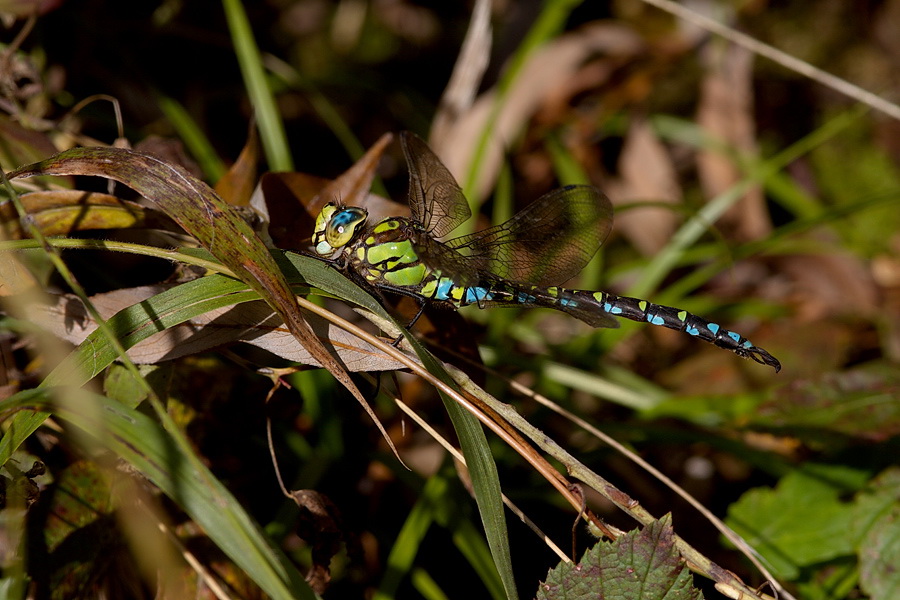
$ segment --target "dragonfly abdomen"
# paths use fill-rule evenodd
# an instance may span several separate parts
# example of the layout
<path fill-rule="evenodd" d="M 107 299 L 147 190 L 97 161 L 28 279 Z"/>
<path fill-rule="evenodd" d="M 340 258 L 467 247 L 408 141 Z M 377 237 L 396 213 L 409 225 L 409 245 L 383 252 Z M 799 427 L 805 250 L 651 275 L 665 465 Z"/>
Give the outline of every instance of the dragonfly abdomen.
<path fill-rule="evenodd" d="M 589 297 L 605 313 L 613 316 L 664 327 L 684 332 L 722 348 L 730 350 L 738 355 L 772 367 L 778 372 L 781 367 L 779 361 L 765 350 L 755 346 L 746 338 L 737 333 L 682 309 L 656 304 L 637 298 L 619 296 L 604 292 L 592 292 L 571 290 L 572 297 L 584 300 Z"/>
<path fill-rule="evenodd" d="M 567 313 L 595 327 L 617 327 L 613 316 L 678 330 L 733 352 L 738 355 L 775 368 L 776 372 L 781 368 L 779 361 L 765 350 L 755 346 L 747 339 L 739 334 L 682 309 L 652 303 L 641 299 L 619 296 L 610 293 L 558 288 L 522 287 L 501 283 L 496 285 L 467 289 L 467 297 L 477 297 L 479 304 L 499 304 L 549 307 Z"/>

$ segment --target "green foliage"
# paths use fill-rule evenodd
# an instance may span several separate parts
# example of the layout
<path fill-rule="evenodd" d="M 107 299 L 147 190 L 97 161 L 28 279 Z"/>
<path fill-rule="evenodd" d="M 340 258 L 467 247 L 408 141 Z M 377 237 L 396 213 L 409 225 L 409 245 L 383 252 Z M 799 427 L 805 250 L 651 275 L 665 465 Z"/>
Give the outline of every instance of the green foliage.
<path fill-rule="evenodd" d="M 235 597 L 339 597 L 514 598 L 550 569 L 538 598 L 700 598 L 687 567 L 729 593 L 755 597 L 730 571 L 756 586 L 765 576 L 731 550 L 710 552 L 719 567 L 687 544 L 713 548 L 716 533 L 653 478 L 527 394 L 535 392 L 609 433 L 717 512 L 752 546 L 788 594 L 816 600 L 898 596 L 900 385 L 896 365 L 900 178 L 892 123 L 764 60 L 744 62 L 722 40 L 695 37 L 668 16 L 639 4 L 544 2 L 526 23 L 521 2 L 493 11 L 489 74 L 470 91 L 476 104 L 446 106 L 441 98 L 470 16 L 470 4 L 223 2 L 162 3 L 136 20 L 118 3 L 42 3 L 34 27 L 10 20 L 24 35 L 4 46 L 10 77 L 4 81 L 0 163 L 33 179 L 14 179 L 1 206 L 2 479 L 3 597 L 161 596 L 191 597 L 219 582 Z M 306 249 L 311 219 L 323 202 L 339 200 L 399 215 L 405 204 L 399 150 L 387 150 L 379 171 L 397 204 L 323 185 L 384 131 L 428 130 L 437 109 L 453 118 L 431 144 L 465 185 L 474 213 L 500 222 L 555 185 L 577 182 L 599 185 L 616 202 L 616 229 L 578 284 L 674 304 L 750 334 L 785 362 L 778 377 L 683 335 L 635 324 L 597 332 L 549 311 L 468 311 L 462 321 L 439 313 L 407 337 L 406 358 L 391 354 L 401 315 L 324 263 L 280 248 Z M 828 71 L 892 80 L 880 28 L 860 21 L 851 8 L 787 2 L 760 13 L 740 5 L 727 17 L 754 36 L 803 51 Z M 170 361 L 133 365 L 124 352 L 182 332 L 238 329 L 216 310 L 243 311 L 267 300 L 282 320 L 249 325 L 226 341 Z M 623 512 L 644 528 L 592 546 L 577 565 L 558 563 L 502 506 L 501 489 L 569 555 L 585 543 L 570 531 L 576 511 L 617 521 Z M 77 340 L 68 336 L 96 317 L 75 310 L 81 281 L 87 304 L 101 306 L 107 292 L 164 282 L 166 287 L 107 312 L 104 327 Z M 470 468 L 460 482 L 439 449 L 393 405 L 396 394 L 462 447 Z M 254 195 L 253 210 L 223 187 L 218 195 L 192 175 L 173 138 L 179 137 L 209 183 L 230 176 Z M 263 153 L 269 170 L 311 172 L 274 175 L 229 168 L 255 118 L 263 152 L 247 142 L 248 164 Z M 383 340 L 337 336 L 332 311 L 360 323 L 346 306 L 368 313 Z M 288 330 L 313 348 L 290 359 L 247 341 Z M 454 370 L 467 364 L 460 356 L 479 358 L 516 381 L 523 397 L 494 375 L 481 387 Z M 289 492 L 321 492 L 344 514 L 305 523 L 312 510 Z M 116 138 L 121 127 L 135 146 L 161 134 L 167 142 L 134 153 L 108 148 L 71 148 Z M 107 105 L 79 102 L 107 90 L 119 96 L 126 122 L 114 128 Z M 499 422 L 513 433 L 501 443 L 462 405 L 475 399 L 489 426 Z M 124 182 L 142 198 L 116 187 L 97 194 L 85 174 Z M 324 554 L 313 531 L 339 532 L 336 553 Z M 141 261 L 147 256 L 179 266 L 160 275 Z M 872 23 L 890 22 L 889 2 L 871 7 Z M 201 576 L 178 561 L 183 550 L 205 568 Z M 289 495 L 282 497 L 270 466 L 272 452 Z M 294 295 L 320 299 L 329 310 L 295 304 Z M 31 316 L 38 305 L 57 312 L 58 321 Z M 638 241 L 650 229 L 661 241 L 649 250 Z M 584 464 L 622 483 L 601 485 Z M 385 444 L 361 405 L 384 423 Z M 533 61 L 548 58 L 552 68 L 532 72 Z M 584 497 L 574 479 L 595 482 Z M 265 228 L 284 245 L 267 247 Z"/>
<path fill-rule="evenodd" d="M 880 474 L 855 499 L 856 520 L 854 524 L 855 547 L 859 563 L 859 574 L 861 586 L 864 592 L 874 599 L 885 599 L 893 597 L 900 588 L 900 579 L 896 567 L 900 558 L 900 532 L 897 527 L 898 518 L 900 514 L 900 469 L 892 468 Z"/>
<path fill-rule="evenodd" d="M 896 499 L 900 472 L 892 467 L 867 483 L 867 474 L 840 466 L 811 465 L 804 470 L 795 470 L 782 477 L 775 488 L 759 488 L 748 491 L 730 507 L 727 522 L 755 548 L 775 571 L 785 578 L 799 583 L 808 597 L 835 597 L 836 578 L 823 576 L 848 560 L 857 562 L 858 575 L 852 571 L 843 573 L 841 578 L 858 577 L 865 592 L 873 598 L 890 598 L 897 588 L 898 582 L 895 568 L 898 533 L 896 523 L 900 502 Z"/>
<path fill-rule="evenodd" d="M 843 491 L 828 480 L 829 472 L 821 470 L 816 473 L 819 477 L 797 471 L 788 474 L 782 478 L 774 488 L 756 488 L 745 493 L 738 502 L 731 505 L 727 523 L 760 553 L 777 574 L 790 580 L 798 580 L 801 569 L 853 554 L 853 541 L 849 535 L 855 516 L 852 506 L 839 498 Z"/>
<path fill-rule="evenodd" d="M 544 582 L 539 585 L 537 600 L 552 600 L 562 598 L 577 600 L 599 599 L 648 600 L 673 600 L 678 599 L 701 600 L 704 595 L 693 587 L 691 575 L 674 545 L 674 533 L 671 522 L 671 518 L 668 514 L 660 520 L 650 524 L 638 531 L 632 531 L 612 542 L 598 542 L 585 553 L 577 565 L 571 563 L 563 564 L 551 570 Z"/>
<path fill-rule="evenodd" d="M 53 412 L 79 429 L 102 447 L 112 452 L 156 485 L 203 527 L 212 540 L 262 588 L 274 598 L 317 598 L 297 570 L 280 551 L 274 549 L 239 503 L 209 471 L 197 467 L 195 458 L 183 455 L 164 430 L 147 416 L 128 408 L 116 401 L 81 390 L 65 388 L 55 390 L 45 389 L 21 392 L 4 402 L 6 409 L 27 408 Z M 99 511 L 91 498 L 99 494 L 103 502 L 108 501 L 102 485 L 63 481 L 70 489 L 63 488 L 57 492 L 78 514 L 74 517 L 70 510 L 60 507 L 55 511 L 68 530 L 54 526 L 48 532 L 55 541 L 47 544 L 51 551 L 69 535 L 86 535 L 80 526 L 93 523 Z M 53 402 L 54 396 L 66 395 L 65 401 Z"/>

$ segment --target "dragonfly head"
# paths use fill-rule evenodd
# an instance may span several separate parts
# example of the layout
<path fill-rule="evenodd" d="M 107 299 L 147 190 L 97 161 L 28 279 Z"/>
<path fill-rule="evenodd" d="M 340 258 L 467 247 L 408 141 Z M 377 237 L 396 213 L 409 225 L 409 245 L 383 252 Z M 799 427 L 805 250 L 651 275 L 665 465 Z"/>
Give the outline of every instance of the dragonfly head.
<path fill-rule="evenodd" d="M 324 256 L 329 255 L 351 242 L 359 229 L 366 221 L 368 217 L 367 211 L 363 208 L 348 206 L 340 206 L 334 203 L 328 203 L 318 215 L 312 240 L 316 253 Z"/>

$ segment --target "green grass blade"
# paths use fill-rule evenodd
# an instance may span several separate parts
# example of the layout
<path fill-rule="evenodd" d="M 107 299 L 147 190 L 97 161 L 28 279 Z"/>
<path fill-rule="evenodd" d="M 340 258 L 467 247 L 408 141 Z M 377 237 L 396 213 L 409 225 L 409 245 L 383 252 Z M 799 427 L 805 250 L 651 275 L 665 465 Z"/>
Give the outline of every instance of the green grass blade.
<path fill-rule="evenodd" d="M 449 598 L 441 589 L 428 573 L 422 569 L 414 569 L 411 575 L 413 587 L 427 600 L 449 600 Z"/>
<path fill-rule="evenodd" d="M 867 107 L 859 106 L 845 112 L 777 154 L 770 158 L 750 166 L 750 170 L 745 177 L 731 188 L 710 201 L 693 217 L 686 222 L 672 237 L 671 241 L 642 271 L 640 280 L 627 291 L 629 295 L 644 297 L 653 292 L 675 265 L 677 265 L 687 248 L 696 242 L 717 219 L 752 187 L 761 184 L 799 158 L 843 131 L 867 112 Z"/>
<path fill-rule="evenodd" d="M 416 554 L 428 530 L 435 521 L 435 505 L 448 491 L 448 481 L 441 473 L 437 473 L 427 481 L 416 504 L 409 513 L 391 549 L 386 562 L 386 572 L 372 600 L 388 600 L 395 597 L 401 583 L 413 567 Z"/>
<path fill-rule="evenodd" d="M 198 161 L 207 181 L 215 183 L 226 173 L 226 167 L 215 151 L 207 136 L 181 104 L 169 96 L 158 95 L 157 104 L 173 126 L 191 154 Z"/>
<path fill-rule="evenodd" d="M 505 598 L 504 587 L 493 564 L 489 548 L 484 544 L 484 539 L 468 519 L 459 519 L 454 506 L 455 499 L 451 496 L 448 478 L 440 472 L 428 480 L 417 503 L 409 514 L 392 548 L 387 561 L 387 574 L 382 581 L 373 600 L 387 600 L 394 597 L 401 582 L 408 573 L 411 577 L 415 573 L 414 559 L 428 530 L 435 521 L 451 530 L 455 544 L 485 584 L 491 597 L 497 600 Z"/>
<path fill-rule="evenodd" d="M 591 181 L 579 163 L 562 144 L 556 135 L 551 134 L 546 138 L 545 143 L 558 178 L 562 185 L 590 185 Z M 603 252 L 598 252 L 583 270 L 580 280 L 580 286 L 586 289 L 599 289 L 601 282 L 601 275 L 603 267 Z"/>
<path fill-rule="evenodd" d="M 2 403 L 4 410 L 29 409 L 52 413 L 78 427 L 150 480 L 199 524 L 214 543 L 256 582 L 272 598 L 291 599 L 295 598 L 312 599 L 318 598 L 288 558 L 267 540 L 257 525 L 233 496 L 200 462 L 199 458 L 183 455 L 179 446 L 160 425 L 144 414 L 105 397 L 75 388 L 41 388 L 18 393 Z M 55 403 L 51 397 L 55 391 L 68 398 L 64 403 Z"/>
<path fill-rule="evenodd" d="M 492 599 L 501 600 L 505 597 L 505 590 L 503 581 L 501 580 L 493 562 L 490 548 L 486 545 L 483 538 L 471 520 L 465 519 L 458 524 L 453 532 L 453 540 L 455 545 L 470 564 L 486 587 Z"/>
<path fill-rule="evenodd" d="M 650 394 L 645 391 L 637 391 L 627 386 L 612 382 L 607 378 L 559 363 L 547 361 L 543 366 L 542 374 L 555 382 L 576 390 L 580 390 L 630 408 L 637 410 L 647 410 L 654 407 L 666 397 L 664 393 Z"/>
<path fill-rule="evenodd" d="M 366 149 L 359 140 L 349 124 L 329 98 L 318 89 L 314 83 L 291 65 L 275 57 L 266 60 L 274 76 L 281 80 L 285 86 L 303 93 L 313 109 L 322 121 L 331 131 L 347 152 L 348 156 L 355 161 L 364 155 Z"/>
<path fill-rule="evenodd" d="M 271 170 L 276 171 L 293 171 L 294 168 L 285 130 L 270 86 L 267 80 L 260 53 L 255 41 L 247 15 L 240 0 L 223 0 L 223 6 L 246 88 L 255 112 L 263 147 Z"/>
<path fill-rule="evenodd" d="M 518 598 L 512 568 L 512 563 L 498 472 L 483 430 L 477 419 L 453 401 L 441 395 L 460 442 L 471 476 L 477 504 L 481 516 L 491 553 L 505 589 L 507 598 L 511 600 Z"/>

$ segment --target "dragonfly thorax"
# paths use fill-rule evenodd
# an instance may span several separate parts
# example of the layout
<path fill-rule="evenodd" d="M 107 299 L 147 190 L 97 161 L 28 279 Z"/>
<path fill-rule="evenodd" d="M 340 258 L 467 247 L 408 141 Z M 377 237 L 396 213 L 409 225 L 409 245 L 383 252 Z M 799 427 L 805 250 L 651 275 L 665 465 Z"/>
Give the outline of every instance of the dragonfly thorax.
<path fill-rule="evenodd" d="M 350 206 L 339 206 L 333 203 L 329 203 L 322 210 L 317 218 L 312 240 L 316 253 L 323 256 L 330 255 L 337 250 L 345 246 L 351 242 L 365 223 L 368 217 L 367 211 L 362 208 Z"/>

